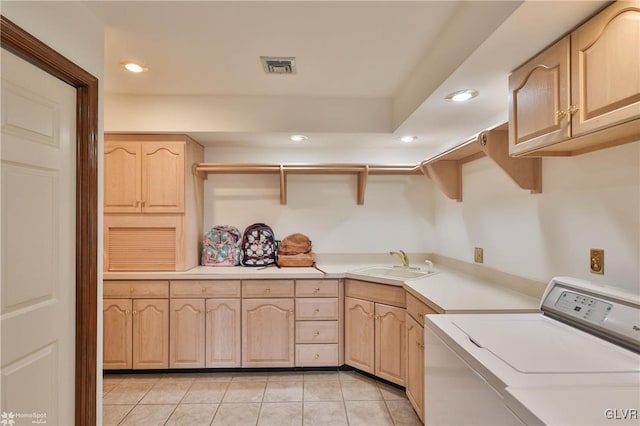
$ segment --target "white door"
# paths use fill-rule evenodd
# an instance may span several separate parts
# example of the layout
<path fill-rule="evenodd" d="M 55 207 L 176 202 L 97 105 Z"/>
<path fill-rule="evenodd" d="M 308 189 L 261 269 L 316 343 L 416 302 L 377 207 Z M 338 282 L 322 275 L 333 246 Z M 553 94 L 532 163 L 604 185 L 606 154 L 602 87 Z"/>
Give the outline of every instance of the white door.
<path fill-rule="evenodd" d="M 1 420 L 14 420 L 16 424 L 44 423 L 58 425 L 74 424 L 75 306 L 75 154 L 76 93 L 75 89 L 2 49 L 1 66 L 2 87 L 0 176 L 1 208 L 1 238 L 0 351 Z"/>

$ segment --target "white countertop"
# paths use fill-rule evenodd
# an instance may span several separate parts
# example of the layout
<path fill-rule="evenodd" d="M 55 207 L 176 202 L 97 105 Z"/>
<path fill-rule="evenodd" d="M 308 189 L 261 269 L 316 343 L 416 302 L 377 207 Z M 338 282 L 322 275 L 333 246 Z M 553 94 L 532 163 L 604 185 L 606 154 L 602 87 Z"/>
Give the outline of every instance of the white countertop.
<path fill-rule="evenodd" d="M 331 261 L 319 263 L 319 268 L 326 272 L 326 275 L 314 268 L 309 267 L 297 268 L 282 268 L 272 267 L 264 268 L 241 267 L 209 267 L 199 266 L 183 272 L 104 272 L 104 280 L 204 280 L 227 279 L 305 279 L 348 278 L 401 286 L 435 310 L 440 313 L 490 312 L 538 312 L 539 299 L 510 289 L 490 281 L 457 271 L 453 268 L 435 264 L 434 269 L 437 273 L 424 278 L 404 281 L 393 279 L 362 275 L 355 272 L 366 267 L 380 266 L 380 262 L 373 264 L 368 262 L 379 260 L 373 256 L 368 258 L 363 262 L 358 262 L 351 259 L 348 263 Z"/>

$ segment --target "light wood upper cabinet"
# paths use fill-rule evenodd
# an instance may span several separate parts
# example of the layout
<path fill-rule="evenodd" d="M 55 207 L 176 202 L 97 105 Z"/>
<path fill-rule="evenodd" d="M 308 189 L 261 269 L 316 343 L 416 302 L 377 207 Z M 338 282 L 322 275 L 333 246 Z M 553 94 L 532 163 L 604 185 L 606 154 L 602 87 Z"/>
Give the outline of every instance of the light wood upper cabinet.
<path fill-rule="evenodd" d="M 105 213 L 184 213 L 184 184 L 185 142 L 109 141 L 108 139 L 105 143 L 105 179 L 104 196 L 105 204 L 104 209 Z"/>
<path fill-rule="evenodd" d="M 132 299 L 104 299 L 103 306 L 103 368 L 108 369 L 128 369 L 132 368 Z"/>
<path fill-rule="evenodd" d="M 375 323 L 374 319 L 375 311 L 375 306 L 374 302 L 359 299 L 351 297 L 345 297 L 345 363 L 359 369 L 372 374 L 375 372 Z"/>
<path fill-rule="evenodd" d="M 564 112 L 569 108 L 570 90 L 569 37 L 565 37 L 554 45 L 511 74 L 509 81 L 510 102 L 509 119 L 509 135 L 512 153 L 565 140 L 570 136 L 570 129 L 568 120 L 564 118 Z"/>
<path fill-rule="evenodd" d="M 173 299 L 169 302 L 171 307 L 170 324 L 170 368 L 203 368 L 205 365 L 205 303 L 204 299 Z"/>
<path fill-rule="evenodd" d="M 578 108 L 572 119 L 572 134 L 576 136 L 640 116 L 640 1 L 615 3 L 584 24 L 571 34 L 572 92 L 572 104 Z"/>
<path fill-rule="evenodd" d="M 640 136 L 640 0 L 615 2 L 582 25 L 569 35 L 544 51 L 512 73 L 509 79 L 509 93 L 510 97 L 509 122 L 510 155 L 573 155 L 639 140 Z"/>
<path fill-rule="evenodd" d="M 206 299 L 206 358 L 205 365 L 207 368 L 218 367 L 241 367 L 241 304 L 240 299 Z"/>
<path fill-rule="evenodd" d="M 405 349 L 406 345 L 405 336 L 405 309 L 397 307 L 380 304 L 375 304 L 375 374 L 382 378 L 404 386 L 405 382 L 405 372 L 406 368 Z"/>
<path fill-rule="evenodd" d="M 294 299 L 242 299 L 242 367 L 294 367 Z"/>
<path fill-rule="evenodd" d="M 133 304 L 133 369 L 144 369 L 167 368 L 169 355 L 169 301 L 158 299 L 134 299 Z"/>

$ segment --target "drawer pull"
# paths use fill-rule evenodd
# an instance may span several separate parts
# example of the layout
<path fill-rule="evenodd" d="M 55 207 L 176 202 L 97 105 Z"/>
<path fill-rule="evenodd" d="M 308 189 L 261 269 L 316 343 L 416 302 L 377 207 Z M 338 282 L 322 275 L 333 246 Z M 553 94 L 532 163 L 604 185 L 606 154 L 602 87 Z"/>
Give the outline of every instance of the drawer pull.
<path fill-rule="evenodd" d="M 316 330 L 314 333 L 314 336 L 319 336 L 320 335 L 320 331 Z"/>
<path fill-rule="evenodd" d="M 374 318 L 374 314 L 373 313 L 369 313 L 368 316 L 370 318 Z"/>
<path fill-rule="evenodd" d="M 320 287 L 316 287 L 314 290 L 314 294 L 318 294 L 320 291 L 321 290 Z"/>
<path fill-rule="evenodd" d="M 196 311 L 199 315 L 200 313 L 201 315 L 202 311 L 201 309 L 197 309 Z"/>
<path fill-rule="evenodd" d="M 125 309 L 125 314 L 130 314 L 131 312 L 128 308 L 126 311 Z"/>
<path fill-rule="evenodd" d="M 320 358 L 320 356 L 317 352 L 314 357 L 316 360 Z"/>
<path fill-rule="evenodd" d="M 315 308 L 314 311 L 314 313 L 319 313 L 320 311 L 320 309 L 319 308 Z"/>
<path fill-rule="evenodd" d="M 409 326 L 408 330 L 410 331 L 414 329 L 414 326 L 412 325 L 410 326 Z"/>
<path fill-rule="evenodd" d="M 207 291 L 206 287 L 202 287 L 201 289 L 201 293 L 202 291 L 203 293 Z"/>
<path fill-rule="evenodd" d="M 266 288 L 265 291 L 266 293 L 270 293 L 271 291 L 271 289 L 270 288 Z"/>
<path fill-rule="evenodd" d="M 133 310 L 133 312 L 131 312 L 135 315 L 138 313 L 137 310 Z"/>
<path fill-rule="evenodd" d="M 135 290 L 132 286 L 129 291 L 130 291 L 131 294 L 133 294 Z"/>
<path fill-rule="evenodd" d="M 292 310 L 291 308 L 288 312 L 291 314 L 295 313 L 294 312 L 293 308 Z"/>

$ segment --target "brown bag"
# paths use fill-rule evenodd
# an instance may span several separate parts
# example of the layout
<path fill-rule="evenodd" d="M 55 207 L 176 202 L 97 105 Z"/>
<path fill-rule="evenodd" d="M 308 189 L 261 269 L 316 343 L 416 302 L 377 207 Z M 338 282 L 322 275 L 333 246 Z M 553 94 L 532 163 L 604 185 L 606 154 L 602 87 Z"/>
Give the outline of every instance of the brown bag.
<path fill-rule="evenodd" d="M 315 261 L 315 255 L 312 251 L 312 245 L 310 240 L 305 234 L 295 233 L 284 238 L 281 242 L 278 249 L 278 265 L 284 267 L 310 267 L 314 265 Z"/>

